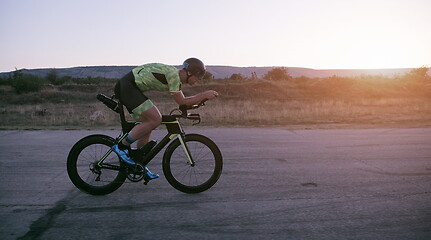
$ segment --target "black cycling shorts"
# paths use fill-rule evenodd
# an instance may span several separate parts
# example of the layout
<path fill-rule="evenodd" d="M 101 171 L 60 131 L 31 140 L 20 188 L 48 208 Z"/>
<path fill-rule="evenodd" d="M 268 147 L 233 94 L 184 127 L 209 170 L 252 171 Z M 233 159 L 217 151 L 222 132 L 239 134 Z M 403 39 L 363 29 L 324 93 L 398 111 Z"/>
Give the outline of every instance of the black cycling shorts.
<path fill-rule="evenodd" d="M 115 90 L 114 91 L 117 96 L 122 103 L 127 109 L 134 119 L 139 118 L 140 114 L 145 111 L 154 106 L 152 102 L 140 91 L 136 85 L 134 76 L 131 71 L 119 80 L 115 86 Z"/>

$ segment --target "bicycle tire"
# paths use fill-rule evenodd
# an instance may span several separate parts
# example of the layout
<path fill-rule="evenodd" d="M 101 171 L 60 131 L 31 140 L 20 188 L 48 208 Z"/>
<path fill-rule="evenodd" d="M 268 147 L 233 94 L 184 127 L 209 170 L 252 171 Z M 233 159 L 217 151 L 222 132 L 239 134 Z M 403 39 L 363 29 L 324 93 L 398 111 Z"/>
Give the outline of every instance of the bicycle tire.
<path fill-rule="evenodd" d="M 90 135 L 80 140 L 74 145 L 69 153 L 67 161 L 67 170 L 70 179 L 75 186 L 82 191 L 94 195 L 105 195 L 111 193 L 119 188 L 124 182 L 127 176 L 126 171 L 122 169 L 122 164 L 116 154 L 112 152 L 105 160 L 104 163 L 108 163 L 118 168 L 120 170 L 114 170 L 102 168 L 98 170 L 102 173 L 100 175 L 93 171 L 92 168 L 94 169 L 94 164 L 98 162 L 103 156 L 115 143 L 115 139 L 109 136 L 103 135 Z"/>
<path fill-rule="evenodd" d="M 187 134 L 185 137 L 185 141 L 195 163 L 195 166 L 191 166 L 187 158 L 179 139 L 174 140 L 167 148 L 164 154 L 162 165 L 165 177 L 171 186 L 180 191 L 186 193 L 200 193 L 212 187 L 218 180 L 222 172 L 223 162 L 221 152 L 215 143 L 210 139 L 202 135 L 194 134 Z"/>

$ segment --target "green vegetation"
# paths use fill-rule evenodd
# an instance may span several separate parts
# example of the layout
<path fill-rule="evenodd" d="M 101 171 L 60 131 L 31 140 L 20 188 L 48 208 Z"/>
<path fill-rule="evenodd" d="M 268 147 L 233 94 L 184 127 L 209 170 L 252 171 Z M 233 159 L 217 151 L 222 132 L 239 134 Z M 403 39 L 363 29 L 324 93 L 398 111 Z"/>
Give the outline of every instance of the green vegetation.
<path fill-rule="evenodd" d="M 213 79 L 211 75 L 199 86 L 183 86 L 184 95 L 190 95 L 209 89 L 215 89 L 222 96 L 206 105 L 208 106 L 199 110 L 203 118 L 202 125 L 215 126 L 271 126 L 275 125 L 292 126 L 322 127 L 346 125 L 361 125 L 387 127 L 403 126 L 410 127 L 429 127 L 431 123 L 431 78 L 427 73 L 427 67 L 414 69 L 405 75 L 392 77 L 376 76 L 313 78 L 302 77 L 294 78 L 289 75 L 287 68 L 275 68 L 264 76 L 264 79 L 250 78 L 237 74 L 232 75 L 230 79 Z M 97 93 L 112 95 L 116 79 L 59 77 L 54 70 L 44 78 L 34 76 L 15 71 L 10 79 L 0 79 L 0 128 L 72 128 L 119 127 L 118 116 L 95 99 Z M 147 95 L 154 101 L 164 115 L 177 106 L 168 94 L 150 91 Z"/>
<path fill-rule="evenodd" d="M 277 81 L 285 81 L 293 78 L 288 74 L 288 69 L 284 67 L 277 67 L 279 68 L 275 68 L 268 72 L 263 78 L 268 80 Z"/>
<path fill-rule="evenodd" d="M 14 88 L 15 92 L 19 94 L 29 92 L 34 92 L 39 91 L 43 84 L 43 79 L 39 78 L 39 77 L 28 74 L 24 74 L 17 70 L 13 74 L 13 76 L 11 80 L 11 86 Z"/>

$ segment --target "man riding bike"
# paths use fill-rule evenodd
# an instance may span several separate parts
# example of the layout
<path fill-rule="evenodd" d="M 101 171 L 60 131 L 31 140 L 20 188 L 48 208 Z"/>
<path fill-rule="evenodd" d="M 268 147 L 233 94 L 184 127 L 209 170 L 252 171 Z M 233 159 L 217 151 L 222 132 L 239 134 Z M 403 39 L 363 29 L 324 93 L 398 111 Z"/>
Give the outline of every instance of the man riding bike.
<path fill-rule="evenodd" d="M 206 91 L 192 96 L 186 97 L 181 90 L 181 84 L 186 84 L 193 85 L 202 79 L 206 71 L 206 68 L 202 61 L 196 58 L 189 58 L 183 62 L 182 69 L 178 69 L 173 66 L 157 63 L 146 64 L 135 68 L 118 81 L 115 87 L 115 93 L 134 119 L 141 124 L 135 125 L 126 138 L 119 143 L 113 146 L 112 149 L 120 158 L 124 162 L 131 165 L 137 164 L 131 158 L 129 152 L 130 145 L 136 141 L 138 150 L 149 142 L 150 136 L 152 131 L 161 124 L 162 118 L 161 114 L 157 108 L 143 93 L 147 91 L 154 90 L 164 92 L 169 92 L 178 105 L 194 105 L 206 99 L 212 99 L 219 96 L 217 92 L 212 90 Z M 148 168 L 145 168 L 147 178 L 152 179 L 159 178 L 158 174 L 151 173 Z"/>

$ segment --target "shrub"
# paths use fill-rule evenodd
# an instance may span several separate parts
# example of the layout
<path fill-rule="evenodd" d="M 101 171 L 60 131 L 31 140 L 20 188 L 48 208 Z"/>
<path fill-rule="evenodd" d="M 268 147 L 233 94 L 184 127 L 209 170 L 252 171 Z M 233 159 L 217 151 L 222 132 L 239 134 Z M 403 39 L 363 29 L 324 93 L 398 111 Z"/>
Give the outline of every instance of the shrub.
<path fill-rule="evenodd" d="M 264 75 L 264 79 L 271 80 L 288 80 L 293 78 L 288 74 L 288 69 L 285 67 L 276 67 L 278 68 L 273 68 L 273 69 L 267 72 L 268 73 Z"/>
<path fill-rule="evenodd" d="M 404 75 L 404 79 L 411 82 L 427 82 L 431 81 L 431 77 L 427 74 L 428 70 L 428 68 L 424 66 L 419 68 L 413 69 L 408 73 Z"/>
<path fill-rule="evenodd" d="M 80 85 L 86 84 L 105 85 L 114 86 L 118 79 L 110 79 L 102 77 L 93 77 L 89 76 L 85 78 L 71 78 L 69 82 L 74 83 Z"/>
<path fill-rule="evenodd" d="M 0 78 L 0 85 L 9 85 L 10 83 L 9 79 L 5 78 Z"/>
<path fill-rule="evenodd" d="M 60 78 L 58 75 L 56 70 L 54 69 L 53 69 L 49 71 L 45 78 L 47 82 L 52 84 L 55 85 L 62 85 L 66 80 L 67 82 L 68 78 L 62 77 Z"/>
<path fill-rule="evenodd" d="M 245 78 L 241 75 L 243 74 L 235 73 L 231 75 L 230 78 L 232 80 L 242 80 Z"/>
<path fill-rule="evenodd" d="M 29 74 L 25 74 L 18 70 L 16 70 L 13 74 L 12 78 L 11 85 L 18 94 L 29 92 L 34 92 L 39 91 L 43 84 L 43 79 L 37 76 Z"/>

